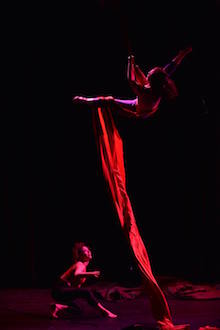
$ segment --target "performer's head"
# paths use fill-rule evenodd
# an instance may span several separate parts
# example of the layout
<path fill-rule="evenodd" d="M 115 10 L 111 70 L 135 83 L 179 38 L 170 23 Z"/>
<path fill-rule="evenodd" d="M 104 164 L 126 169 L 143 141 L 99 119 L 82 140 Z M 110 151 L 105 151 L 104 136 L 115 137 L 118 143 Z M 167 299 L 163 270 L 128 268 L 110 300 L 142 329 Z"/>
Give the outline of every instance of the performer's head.
<path fill-rule="evenodd" d="M 153 92 L 157 95 L 159 96 L 163 96 L 167 99 L 174 99 L 178 94 L 177 88 L 175 84 L 172 79 L 170 79 L 168 74 L 167 73 L 163 68 L 159 67 L 156 67 L 151 70 L 148 73 L 147 77 Z"/>
<path fill-rule="evenodd" d="M 83 242 L 76 242 L 73 247 L 73 257 L 75 262 L 78 261 L 83 261 L 81 262 L 90 261 L 92 258 L 92 254 L 90 248 Z"/>

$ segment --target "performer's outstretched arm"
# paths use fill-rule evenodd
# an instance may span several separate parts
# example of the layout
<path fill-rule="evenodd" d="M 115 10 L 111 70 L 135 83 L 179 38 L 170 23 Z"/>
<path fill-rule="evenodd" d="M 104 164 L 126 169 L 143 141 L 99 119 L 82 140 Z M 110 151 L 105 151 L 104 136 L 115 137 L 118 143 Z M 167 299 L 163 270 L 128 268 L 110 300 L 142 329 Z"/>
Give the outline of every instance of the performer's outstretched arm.
<path fill-rule="evenodd" d="M 169 76 L 173 74 L 176 69 L 180 64 L 185 57 L 187 55 L 192 51 L 192 47 L 190 46 L 182 50 L 180 50 L 176 57 L 173 58 L 172 61 L 163 68 L 167 73 Z"/>
<path fill-rule="evenodd" d="M 134 63 L 134 57 L 133 55 L 129 55 L 128 58 L 127 73 L 127 79 L 130 83 L 130 81 L 135 81 Z"/>
<path fill-rule="evenodd" d="M 142 86 L 143 84 L 143 86 L 148 84 L 149 82 L 147 78 L 140 68 L 136 63 L 134 69 L 135 67 L 135 71 L 136 79 Z"/>
<path fill-rule="evenodd" d="M 109 103 L 114 101 L 114 100 L 113 96 L 106 96 L 88 97 L 80 96 L 76 96 L 72 98 L 73 103 L 78 104 L 76 103 L 82 104 L 86 104 L 91 105 L 100 106 L 108 104 L 111 104 Z"/>
<path fill-rule="evenodd" d="M 148 79 L 139 67 L 135 62 L 133 54 L 132 56 L 131 54 L 128 58 L 127 76 L 128 81 L 135 81 L 141 85 L 144 85 L 148 83 Z"/>
<path fill-rule="evenodd" d="M 128 58 L 127 77 L 129 83 L 134 93 L 134 94 L 138 95 L 143 91 L 144 87 L 145 83 L 146 85 L 148 81 L 146 77 L 143 73 L 135 63 L 134 56 L 132 55 L 131 54 Z"/>

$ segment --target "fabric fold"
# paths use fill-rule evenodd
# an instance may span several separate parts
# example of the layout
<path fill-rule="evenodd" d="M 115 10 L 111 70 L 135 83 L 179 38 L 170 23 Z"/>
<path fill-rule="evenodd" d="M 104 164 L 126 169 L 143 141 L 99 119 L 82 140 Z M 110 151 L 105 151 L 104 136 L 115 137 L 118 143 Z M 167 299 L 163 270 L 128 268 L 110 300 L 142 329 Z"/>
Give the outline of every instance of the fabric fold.
<path fill-rule="evenodd" d="M 100 157 L 104 176 L 107 182 L 120 223 L 124 233 L 127 238 L 129 245 L 137 263 L 143 275 L 145 289 L 146 289 L 151 304 L 153 315 L 157 322 L 159 327 L 165 329 L 174 329 L 170 312 L 167 301 L 152 272 L 149 257 L 137 226 L 133 210 L 126 188 L 126 179 L 124 163 L 123 142 L 115 125 L 110 107 L 103 107 L 93 111 L 93 122 L 98 150 Z"/>

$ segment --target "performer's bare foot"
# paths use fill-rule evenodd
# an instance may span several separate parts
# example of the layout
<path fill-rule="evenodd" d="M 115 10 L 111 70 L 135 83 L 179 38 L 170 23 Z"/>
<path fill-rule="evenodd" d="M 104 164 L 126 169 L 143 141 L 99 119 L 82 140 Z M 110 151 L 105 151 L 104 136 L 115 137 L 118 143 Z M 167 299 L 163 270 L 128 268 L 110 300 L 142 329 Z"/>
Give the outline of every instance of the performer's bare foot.
<path fill-rule="evenodd" d="M 83 103 L 87 103 L 87 99 L 84 97 L 80 96 L 76 96 L 72 98 L 73 103 L 80 103 L 78 104 Z"/>
<path fill-rule="evenodd" d="M 58 319 L 59 317 L 58 313 L 61 311 L 67 310 L 69 307 L 70 306 L 64 305 L 53 303 L 52 305 L 51 303 L 50 309 L 50 313 L 52 318 Z"/>
<path fill-rule="evenodd" d="M 117 315 L 109 311 L 105 311 L 107 312 L 102 314 L 110 318 L 117 318 Z"/>
<path fill-rule="evenodd" d="M 51 304 L 50 307 L 50 314 L 52 318 L 56 318 L 57 320 L 58 316 L 57 314 L 59 310 L 57 307 L 57 304 L 53 303 L 55 304 Z"/>
<path fill-rule="evenodd" d="M 187 324 L 175 325 L 168 319 L 163 320 L 165 321 L 158 321 L 158 328 L 161 330 L 190 330 L 190 324 Z"/>
<path fill-rule="evenodd" d="M 111 312 L 100 304 L 101 303 L 98 303 L 98 307 L 101 311 L 101 313 L 105 316 L 109 317 L 110 318 L 117 318 L 117 315 Z"/>

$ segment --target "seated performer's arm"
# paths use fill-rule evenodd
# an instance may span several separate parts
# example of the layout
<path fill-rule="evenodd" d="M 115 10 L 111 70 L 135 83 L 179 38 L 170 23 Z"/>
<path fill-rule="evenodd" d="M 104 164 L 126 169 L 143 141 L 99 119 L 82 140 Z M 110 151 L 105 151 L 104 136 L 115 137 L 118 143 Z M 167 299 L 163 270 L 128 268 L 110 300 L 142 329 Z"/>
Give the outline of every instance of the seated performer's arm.
<path fill-rule="evenodd" d="M 173 74 L 176 69 L 180 64 L 186 55 L 190 53 L 192 51 L 192 47 L 190 46 L 182 50 L 180 50 L 176 57 L 173 58 L 172 61 L 163 68 L 167 73 L 170 77 Z"/>
<path fill-rule="evenodd" d="M 149 82 L 147 78 L 140 68 L 136 63 L 135 65 L 135 69 L 136 79 L 140 84 L 144 86 L 145 85 L 149 84 Z"/>
<path fill-rule="evenodd" d="M 77 277 L 90 277 L 94 276 L 95 277 L 99 277 L 100 275 L 100 271 L 86 271 L 84 264 L 81 262 L 77 262 L 76 267 L 74 272 L 74 276 Z"/>

